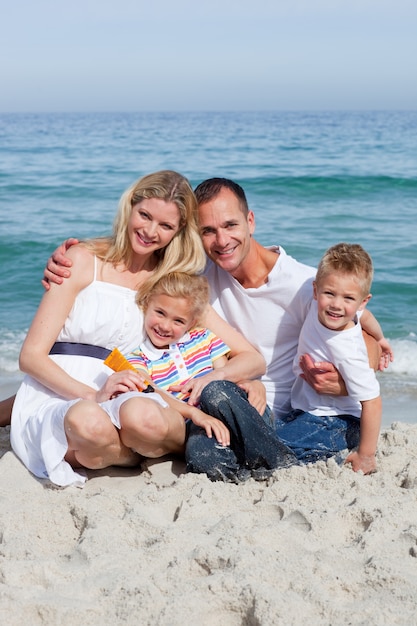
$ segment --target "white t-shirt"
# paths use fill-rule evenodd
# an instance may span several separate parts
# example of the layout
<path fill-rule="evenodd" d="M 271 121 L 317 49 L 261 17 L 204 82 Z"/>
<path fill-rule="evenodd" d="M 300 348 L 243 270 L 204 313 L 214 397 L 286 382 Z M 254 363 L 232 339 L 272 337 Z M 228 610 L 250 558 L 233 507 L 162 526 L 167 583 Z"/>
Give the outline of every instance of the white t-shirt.
<path fill-rule="evenodd" d="M 268 405 L 273 409 L 275 417 L 282 416 L 290 410 L 290 395 L 294 377 L 292 366 L 297 349 L 299 334 L 310 304 L 313 292 L 312 283 L 316 272 L 315 268 L 300 263 L 287 254 L 282 247 L 275 246 L 268 248 L 280 254 L 268 277 L 268 282 L 257 288 L 245 288 L 227 272 L 209 261 L 205 273 L 210 284 L 211 302 L 215 310 L 232 326 L 241 332 L 263 355 L 267 364 L 267 370 L 261 381 L 266 385 Z"/>
<path fill-rule="evenodd" d="M 294 360 L 294 372 L 297 377 L 291 393 L 291 403 L 293 408 L 309 412 L 316 415 L 336 415 L 349 414 L 357 417 L 361 416 L 361 401 L 371 400 L 379 396 L 380 391 L 374 370 L 370 368 L 366 346 L 359 321 L 353 327 L 343 331 L 330 330 L 321 324 L 318 319 L 317 301 L 313 300 L 306 319 L 300 334 L 297 355 Z M 301 371 L 298 362 L 300 356 L 306 353 L 310 354 L 314 361 L 327 361 L 333 363 L 343 377 L 349 396 L 340 396 L 318 395 L 299 375 Z"/>

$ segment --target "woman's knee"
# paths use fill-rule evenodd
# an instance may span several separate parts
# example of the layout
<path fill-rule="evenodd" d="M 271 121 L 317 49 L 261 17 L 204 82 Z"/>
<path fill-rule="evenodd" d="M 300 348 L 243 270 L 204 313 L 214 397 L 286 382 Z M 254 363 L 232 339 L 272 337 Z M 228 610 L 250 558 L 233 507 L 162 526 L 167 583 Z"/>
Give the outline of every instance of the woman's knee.
<path fill-rule="evenodd" d="M 72 406 L 68 411 L 64 419 L 65 431 L 68 438 L 89 441 L 94 443 L 99 446 L 108 441 L 115 434 L 115 429 L 106 413 L 101 408 L 98 404 L 92 401 L 82 400 Z"/>

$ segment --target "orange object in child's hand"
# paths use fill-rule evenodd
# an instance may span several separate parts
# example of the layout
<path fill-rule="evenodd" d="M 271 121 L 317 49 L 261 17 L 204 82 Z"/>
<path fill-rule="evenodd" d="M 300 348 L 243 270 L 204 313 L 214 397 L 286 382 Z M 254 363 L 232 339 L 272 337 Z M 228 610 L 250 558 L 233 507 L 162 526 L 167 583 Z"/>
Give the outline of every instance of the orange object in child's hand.
<path fill-rule="evenodd" d="M 118 349 L 119 348 L 114 348 L 112 351 L 104 361 L 105 366 L 106 365 L 114 371 L 117 372 L 125 370 L 131 370 L 136 371 L 135 367 L 130 363 Z M 149 386 L 144 390 L 139 390 L 145 392 L 154 391 L 152 385 L 150 381 L 145 379 L 145 383 Z"/>

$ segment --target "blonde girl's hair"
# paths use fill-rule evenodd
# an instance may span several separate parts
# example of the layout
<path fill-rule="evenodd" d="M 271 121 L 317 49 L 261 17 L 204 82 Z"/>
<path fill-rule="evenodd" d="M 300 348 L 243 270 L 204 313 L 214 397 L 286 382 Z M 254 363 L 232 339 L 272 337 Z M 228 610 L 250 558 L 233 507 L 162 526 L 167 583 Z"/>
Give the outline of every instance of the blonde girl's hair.
<path fill-rule="evenodd" d="M 171 272 L 198 273 L 204 269 L 206 259 L 204 251 L 195 221 L 196 202 L 194 194 L 189 182 L 185 177 L 175 171 L 163 170 L 145 176 L 134 183 L 124 192 L 119 202 L 118 211 L 114 220 L 112 236 L 90 240 L 85 245 L 91 250 L 102 260 L 116 265 L 123 264 L 128 267 L 133 257 L 128 231 L 128 224 L 133 207 L 145 199 L 156 198 L 176 204 L 180 214 L 179 230 L 167 246 L 155 252 L 157 259 L 157 265 L 151 277 L 138 289 L 145 294 L 164 274 Z"/>
<path fill-rule="evenodd" d="M 352 275 L 356 278 L 360 285 L 364 296 L 369 295 L 373 276 L 373 266 L 371 257 L 364 249 L 361 245 L 341 242 L 331 247 L 326 251 L 319 264 L 316 276 L 316 283 L 320 283 L 327 275 L 333 272 Z"/>
<path fill-rule="evenodd" d="M 154 297 L 160 295 L 164 295 L 176 298 L 185 298 L 189 303 L 192 316 L 197 324 L 202 316 L 209 302 L 209 286 L 206 278 L 201 275 L 192 275 L 181 272 L 171 272 L 158 280 L 146 294 L 142 294 L 138 291 L 137 302 L 146 313 L 150 300 Z"/>

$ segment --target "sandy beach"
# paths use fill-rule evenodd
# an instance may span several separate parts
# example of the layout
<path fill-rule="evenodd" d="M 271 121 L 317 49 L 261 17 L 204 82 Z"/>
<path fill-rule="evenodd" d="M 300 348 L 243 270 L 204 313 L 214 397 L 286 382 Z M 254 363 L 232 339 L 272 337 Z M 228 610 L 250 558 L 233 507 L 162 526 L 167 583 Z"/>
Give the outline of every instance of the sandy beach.
<path fill-rule="evenodd" d="M 381 433 L 378 455 L 378 472 L 370 476 L 353 473 L 347 466 L 341 468 L 333 461 L 278 471 L 266 483 L 252 480 L 240 485 L 212 483 L 203 475 L 183 474 L 183 462 L 172 458 L 148 463 L 140 470 L 117 470 L 91 472 L 84 488 L 59 489 L 30 475 L 10 450 L 8 428 L 0 429 L 0 621 L 12 625 L 107 625 L 130 624 L 172 626 L 188 624 L 238 626 L 318 624 L 415 625 L 417 608 L 417 426 L 396 422 Z"/>

